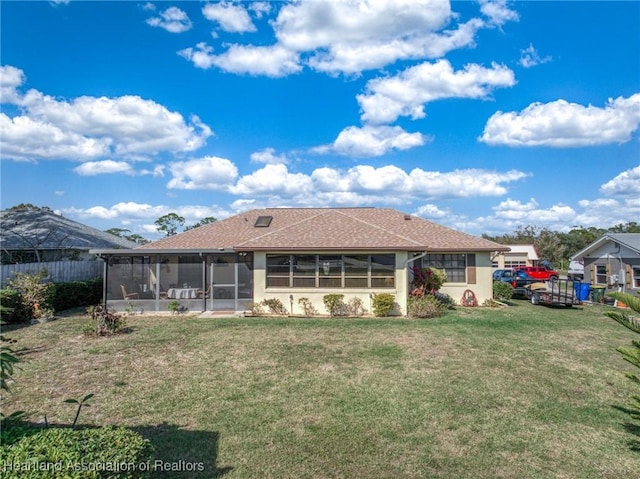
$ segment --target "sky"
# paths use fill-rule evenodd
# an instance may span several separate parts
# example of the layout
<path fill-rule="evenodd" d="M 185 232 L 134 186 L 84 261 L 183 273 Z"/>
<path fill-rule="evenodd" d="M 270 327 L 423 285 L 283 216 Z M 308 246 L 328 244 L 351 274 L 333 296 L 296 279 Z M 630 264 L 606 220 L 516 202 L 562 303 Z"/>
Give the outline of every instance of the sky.
<path fill-rule="evenodd" d="M 408 0 L 256 2 L 134 1 L 102 2 L 70 1 L 0 1 L 0 205 L 3 209 L 22 203 L 46 206 L 64 216 L 99 229 L 122 228 L 151 240 L 160 238 L 153 221 L 172 211 L 185 218 L 187 226 L 209 216 L 219 219 L 262 207 L 390 207 L 475 235 L 508 233 L 527 225 L 559 231 L 592 226 L 604 228 L 640 219 L 640 2 L 470 1 Z"/>

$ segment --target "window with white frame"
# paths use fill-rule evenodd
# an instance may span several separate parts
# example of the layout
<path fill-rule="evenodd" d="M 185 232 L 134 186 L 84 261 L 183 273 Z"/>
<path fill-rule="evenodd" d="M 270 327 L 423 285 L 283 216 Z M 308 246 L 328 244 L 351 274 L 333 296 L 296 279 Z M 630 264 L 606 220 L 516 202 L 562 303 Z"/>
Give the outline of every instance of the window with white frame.
<path fill-rule="evenodd" d="M 597 265 L 595 266 L 596 270 L 596 284 L 607 284 L 607 270 L 606 265 Z"/>
<path fill-rule="evenodd" d="M 640 288 L 640 267 L 634 267 L 632 271 L 633 277 L 633 288 Z"/>

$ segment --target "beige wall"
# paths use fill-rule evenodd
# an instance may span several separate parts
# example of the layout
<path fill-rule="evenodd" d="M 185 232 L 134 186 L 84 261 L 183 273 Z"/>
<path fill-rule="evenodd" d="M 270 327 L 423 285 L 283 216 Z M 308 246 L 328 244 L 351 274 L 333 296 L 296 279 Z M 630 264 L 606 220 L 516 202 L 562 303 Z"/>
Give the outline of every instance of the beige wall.
<path fill-rule="evenodd" d="M 278 298 L 291 314 L 303 314 L 302 306 L 298 304 L 299 298 L 308 298 L 319 314 L 328 314 L 323 302 L 323 297 L 328 294 L 344 294 L 345 303 L 354 297 L 360 298 L 368 314 L 372 312 L 372 302 L 371 293 L 389 293 L 395 296 L 399 307 L 394 313 L 398 315 L 404 315 L 406 311 L 407 284 L 406 269 L 404 261 L 407 257 L 405 252 L 396 253 L 396 259 L 395 288 L 375 288 L 371 289 L 355 288 L 338 289 L 334 288 L 327 289 L 317 288 L 265 288 L 266 282 L 266 253 L 256 252 L 254 256 L 254 301 L 258 303 L 265 299 Z M 313 251 L 308 254 L 336 254 L 336 251 Z M 306 254 L 302 252 L 282 252 L 282 254 Z M 340 254 L 349 254 L 349 251 L 341 251 Z M 293 309 L 291 301 L 291 294 L 293 298 Z"/>
<path fill-rule="evenodd" d="M 471 290 L 474 294 L 480 306 L 488 299 L 493 298 L 493 289 L 491 253 L 475 253 L 476 257 L 476 284 L 460 283 L 445 283 L 441 289 L 441 292 L 448 294 L 455 300 L 456 304 L 460 304 L 466 290 Z"/>
<path fill-rule="evenodd" d="M 303 297 L 308 298 L 320 314 L 328 314 L 323 303 L 323 297 L 327 294 L 337 293 L 344 294 L 344 301 L 347 302 L 354 297 L 360 298 L 369 314 L 372 310 L 372 293 L 389 293 L 395 296 L 398 308 L 394 313 L 398 315 L 406 315 L 406 305 L 408 294 L 408 268 L 407 261 L 409 252 L 396 252 L 395 288 L 367 289 L 358 288 L 346 289 L 294 288 L 265 288 L 266 282 L 266 253 L 257 251 L 254 255 L 254 300 L 257 304 L 264 299 L 278 298 L 291 314 L 303 314 L 302 306 L 298 304 L 298 300 Z M 448 294 L 459 304 L 465 291 L 469 289 L 473 291 L 480 305 L 493 296 L 491 257 L 491 253 L 476 253 L 476 284 L 456 283 L 445 283 L 441 291 Z M 336 254 L 333 252 L 315 251 L 308 254 Z M 346 250 L 340 254 L 350 254 Z M 305 254 L 302 252 L 295 252 L 292 254 Z"/>

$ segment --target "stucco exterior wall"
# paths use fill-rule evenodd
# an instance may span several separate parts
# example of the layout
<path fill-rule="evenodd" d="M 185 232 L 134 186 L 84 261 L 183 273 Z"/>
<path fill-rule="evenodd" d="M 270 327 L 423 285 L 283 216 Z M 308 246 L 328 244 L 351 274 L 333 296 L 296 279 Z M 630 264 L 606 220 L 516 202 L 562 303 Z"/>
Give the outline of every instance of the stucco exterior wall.
<path fill-rule="evenodd" d="M 397 306 L 394 315 L 407 315 L 407 299 L 409 292 L 409 283 L 408 272 L 411 265 L 406 262 L 410 256 L 407 251 L 395 252 L 395 288 L 375 288 L 371 289 L 357 288 L 338 289 L 334 288 L 266 288 L 266 253 L 257 251 L 254 255 L 254 301 L 258 303 L 265 299 L 278 298 L 291 314 L 303 314 L 302 306 L 298 302 L 300 298 L 308 298 L 319 314 L 328 314 L 323 303 L 323 297 L 328 294 L 344 294 L 344 301 L 347 302 L 354 297 L 360 298 L 368 312 L 372 313 L 372 295 L 376 293 L 389 293 L 395 296 Z M 493 297 L 493 290 L 491 252 L 475 253 L 476 261 L 476 280 L 474 284 L 462 283 L 445 283 L 441 291 L 451 296 L 460 305 L 465 290 L 472 290 L 480 305 L 485 301 Z M 333 254 L 315 251 L 308 254 Z M 341 252 L 346 255 L 350 252 Z M 294 254 L 306 254 L 300 252 Z"/>
<path fill-rule="evenodd" d="M 455 300 L 456 304 L 461 304 L 463 296 L 466 290 L 471 290 L 474 294 L 480 306 L 488 299 L 493 298 L 493 286 L 491 253 L 485 252 L 483 253 L 475 253 L 476 261 L 476 280 L 474 284 L 464 283 L 445 283 L 441 289 L 441 292 L 448 294 Z"/>
<path fill-rule="evenodd" d="M 393 314 L 398 315 L 406 315 L 407 283 L 406 252 L 395 252 L 395 288 L 312 288 L 292 288 L 274 287 L 266 288 L 266 253 L 257 251 L 254 255 L 254 301 L 258 303 L 265 299 L 278 298 L 291 314 L 303 314 L 303 308 L 298 302 L 300 298 L 307 298 L 319 314 L 328 314 L 323 301 L 323 297 L 328 294 L 343 294 L 345 303 L 355 297 L 360 299 L 368 313 L 372 313 L 372 295 L 376 293 L 388 293 L 394 295 L 396 299 L 397 307 Z M 335 252 L 314 251 L 306 253 L 297 251 L 291 254 L 335 254 Z M 348 254 L 351 252 L 345 251 L 340 254 Z M 290 254 L 286 251 L 281 254 Z M 360 251 L 358 254 L 367 254 Z"/>

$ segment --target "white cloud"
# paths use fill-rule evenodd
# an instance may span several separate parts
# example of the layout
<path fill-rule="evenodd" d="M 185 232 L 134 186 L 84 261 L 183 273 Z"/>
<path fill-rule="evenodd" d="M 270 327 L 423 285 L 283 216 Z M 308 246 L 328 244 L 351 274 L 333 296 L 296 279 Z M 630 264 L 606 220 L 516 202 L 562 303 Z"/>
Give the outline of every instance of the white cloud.
<path fill-rule="evenodd" d="M 229 72 L 240 74 L 263 75 L 276 78 L 299 72 L 302 68 L 298 63 L 298 54 L 277 45 L 273 46 L 262 46 L 258 47 L 238 45 L 231 45 L 226 51 L 219 55 L 213 54 L 213 48 L 202 41 L 194 48 L 186 48 L 177 53 L 192 62 L 197 68 L 208 69 L 215 66 Z"/>
<path fill-rule="evenodd" d="M 218 23 L 221 29 L 227 32 L 233 32 L 237 33 L 252 32 L 256 30 L 249 15 L 243 6 L 238 4 L 223 1 L 219 3 L 208 3 L 202 8 L 202 12 L 205 18 Z"/>
<path fill-rule="evenodd" d="M 417 208 L 414 214 L 421 217 L 428 219 L 437 220 L 451 216 L 451 211 L 447 209 L 442 209 L 436 205 L 432 204 L 426 204 Z"/>
<path fill-rule="evenodd" d="M 624 171 L 611 180 L 602 185 L 599 192 L 608 196 L 629 197 L 640 198 L 640 166 Z"/>
<path fill-rule="evenodd" d="M 287 164 L 288 161 L 285 155 L 276 155 L 274 148 L 265 148 L 265 149 L 255 152 L 250 155 L 250 160 L 255 163 L 274 164 Z"/>
<path fill-rule="evenodd" d="M 0 66 L 0 103 L 7 104 L 5 103 L 10 103 L 14 104 L 19 101 L 20 95 L 17 90 L 25 81 L 25 77 L 24 73 L 21 69 L 8 65 L 4 66 Z"/>
<path fill-rule="evenodd" d="M 209 156 L 203 158 L 177 162 L 173 162 L 169 166 L 173 178 L 168 182 L 167 187 L 171 189 L 200 190 L 227 190 L 232 186 L 238 175 L 237 167 L 232 162 L 227 159 Z"/>
<path fill-rule="evenodd" d="M 521 51 L 521 55 L 520 59 L 518 63 L 525 68 L 528 68 L 553 61 L 551 56 L 541 57 L 531 43 L 527 48 Z"/>
<path fill-rule="evenodd" d="M 604 109 L 589 105 L 585 106 L 560 100 L 545 104 L 533 103 L 521 112 L 495 113 L 487 122 L 483 134 L 479 140 L 490 145 L 523 146 L 580 147 L 628 142 L 640 123 L 640 92 L 628 98 L 619 97 L 615 99 L 609 99 Z"/>
<path fill-rule="evenodd" d="M 261 18 L 265 15 L 269 14 L 272 10 L 272 6 L 270 2 L 263 1 L 253 2 L 253 3 L 249 4 L 248 9 L 250 11 L 254 14 L 256 18 Z"/>
<path fill-rule="evenodd" d="M 310 151 L 321 154 L 331 152 L 350 157 L 370 157 L 381 156 L 395 150 L 405 150 L 425 144 L 428 138 L 419 132 L 409 133 L 398 126 L 378 126 L 366 125 L 362 127 L 350 126 L 341 131 L 335 141 L 330 145 L 325 145 L 314 148 Z"/>
<path fill-rule="evenodd" d="M 240 178 L 235 186 L 230 188 L 230 192 L 239 195 L 257 195 L 274 194 L 287 197 L 303 194 L 312 194 L 312 186 L 310 178 L 306 175 L 298 173 L 290 173 L 285 164 L 269 164 L 262 168 Z"/>
<path fill-rule="evenodd" d="M 133 168 L 127 162 L 110 160 L 104 160 L 102 161 L 88 162 L 84 163 L 73 169 L 73 171 L 82 176 L 93 176 L 101 174 L 105 174 L 122 173 L 130 175 L 134 174 Z"/>
<path fill-rule="evenodd" d="M 356 75 L 364 70 L 381 68 L 401 60 L 416 60 L 441 58 L 452 50 L 472 46 L 476 32 L 480 29 L 517 19 L 517 15 L 506 7 L 504 2 L 484 3 L 481 8 L 490 19 L 490 24 L 479 18 L 473 18 L 464 23 L 450 26 L 451 21 L 458 16 L 451 11 L 449 0 L 358 0 L 354 1 L 304 1 L 287 4 L 281 7 L 275 20 L 271 22 L 277 40 L 272 46 L 230 45 L 229 51 L 236 50 L 231 54 L 223 53 L 214 58 L 200 46 L 182 50 L 181 55 L 201 68 L 217 67 L 230 72 L 259 75 L 282 76 L 297 72 L 302 68 L 301 57 L 310 68 L 334 75 L 341 74 Z M 224 30 L 242 32 L 255 30 L 246 9 L 224 1 L 219 4 L 207 4 L 203 9 L 207 18 L 221 23 Z M 261 54 L 279 52 L 272 58 L 270 69 L 256 69 L 243 60 L 252 56 L 254 50 Z M 258 18 L 266 11 L 265 2 L 250 4 L 249 8 Z M 287 64 L 278 67 L 278 62 Z"/>
<path fill-rule="evenodd" d="M 508 184 L 526 178 L 528 174 L 517 171 L 497 172 L 476 169 L 445 172 L 427 171 L 417 168 L 407 172 L 394 165 L 378 167 L 367 165 L 358 165 L 346 170 L 327 167 L 317 168 L 309 174 L 291 173 L 285 164 L 271 164 L 240 178 L 235 185 L 229 188 L 229 192 L 242 196 L 271 198 L 273 204 L 281 206 L 286 203 L 297 205 L 328 204 L 354 205 L 408 202 L 421 199 L 465 198 L 484 196 L 498 196 L 506 194 Z"/>
<path fill-rule="evenodd" d="M 454 71 L 448 60 L 441 60 L 434 63 L 424 63 L 407 69 L 396 76 L 370 80 L 367 84 L 365 94 L 359 94 L 357 98 L 362 110 L 362 120 L 376 123 L 387 123 L 395 121 L 399 116 L 409 116 L 414 119 L 425 117 L 424 104 L 437 100 L 448 98 L 486 98 L 494 88 L 512 86 L 516 83 L 513 72 L 505 66 L 494 64 L 489 68 L 474 64 L 466 65 L 463 70 Z"/>
<path fill-rule="evenodd" d="M 147 22 L 150 26 L 162 28 L 171 33 L 182 33 L 192 29 L 192 23 L 187 14 L 178 7 L 172 6 L 163 11 L 156 17 L 149 18 Z"/>
<path fill-rule="evenodd" d="M 3 141 L 2 158 L 7 159 L 36 161 L 40 159 L 60 159 L 82 161 L 99 159 L 108 155 L 131 159 L 146 155 L 153 155 L 165 152 L 176 153 L 193 151 L 204 145 L 208 137 L 212 135 L 211 129 L 193 114 L 187 122 L 180 113 L 170 111 L 165 107 L 153 101 L 130 95 L 112 98 L 82 96 L 69 101 L 60 100 L 32 89 L 22 96 L 16 89 L 25 79 L 21 70 L 5 67 L 2 84 L 9 93 L 2 100 L 20 106 L 20 114 L 12 117 L 0 113 L 0 135 Z"/>
<path fill-rule="evenodd" d="M 509 9 L 507 5 L 508 1 L 506 0 L 480 0 L 481 12 L 488 17 L 493 25 L 500 26 L 504 25 L 507 21 L 519 21 L 519 15 L 514 11 Z"/>

